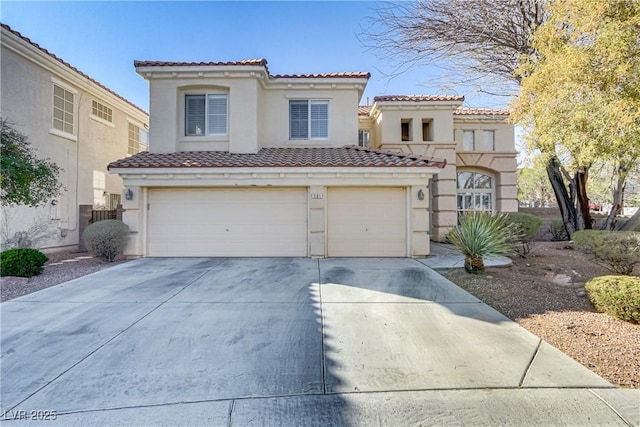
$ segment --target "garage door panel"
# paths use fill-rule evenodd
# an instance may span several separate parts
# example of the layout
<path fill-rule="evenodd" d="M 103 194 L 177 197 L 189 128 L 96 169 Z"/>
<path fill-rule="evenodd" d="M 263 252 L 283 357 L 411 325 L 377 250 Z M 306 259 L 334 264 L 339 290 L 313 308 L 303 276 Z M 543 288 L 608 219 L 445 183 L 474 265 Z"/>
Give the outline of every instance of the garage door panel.
<path fill-rule="evenodd" d="M 150 195 L 149 228 L 149 256 L 307 256 L 307 221 L 306 188 L 291 189 L 195 189 L 151 190 Z"/>
<path fill-rule="evenodd" d="M 328 193 L 328 256 L 406 256 L 407 251 L 406 236 L 406 190 L 402 188 L 389 188 L 378 187 L 374 188 L 329 188 Z"/>

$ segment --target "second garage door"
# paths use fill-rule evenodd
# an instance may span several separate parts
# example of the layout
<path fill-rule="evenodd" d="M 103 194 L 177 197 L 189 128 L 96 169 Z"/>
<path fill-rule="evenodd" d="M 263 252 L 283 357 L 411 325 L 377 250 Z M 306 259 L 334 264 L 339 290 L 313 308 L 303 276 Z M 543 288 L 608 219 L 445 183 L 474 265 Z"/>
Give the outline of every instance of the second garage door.
<path fill-rule="evenodd" d="M 208 257 L 245 256 L 307 256 L 307 188 L 267 189 L 235 189 L 163 189 L 151 190 L 149 194 L 148 229 L 148 256 L 204 256 Z"/>
<path fill-rule="evenodd" d="M 328 193 L 327 207 L 328 215 L 327 225 L 328 237 L 328 256 L 335 257 L 345 256 L 378 257 L 405 257 L 407 253 L 407 247 L 406 188 L 388 188 L 384 187 L 362 188 L 352 188 L 329 188 Z"/>

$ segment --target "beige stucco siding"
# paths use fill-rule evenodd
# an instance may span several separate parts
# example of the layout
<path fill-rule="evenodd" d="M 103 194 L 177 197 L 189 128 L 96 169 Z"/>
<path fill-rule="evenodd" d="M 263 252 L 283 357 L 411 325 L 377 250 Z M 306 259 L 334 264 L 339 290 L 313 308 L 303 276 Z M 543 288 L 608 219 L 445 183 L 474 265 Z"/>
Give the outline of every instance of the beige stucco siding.
<path fill-rule="evenodd" d="M 3 240 L 14 235 L 18 231 L 26 231 L 37 223 L 45 226 L 47 238 L 39 241 L 36 246 L 43 248 L 52 248 L 78 245 L 79 240 L 78 229 L 78 204 L 94 205 L 94 172 L 105 181 L 100 186 L 101 193 L 120 194 L 123 189 L 122 180 L 119 176 L 109 174 L 106 168 L 109 162 L 127 156 L 129 120 L 142 128 L 149 123 L 147 115 L 96 84 L 72 70 L 3 28 L 0 77 L 1 93 L 1 116 L 14 123 L 15 128 L 26 136 L 39 157 L 48 158 L 62 168 L 59 179 L 65 188 L 62 194 L 55 198 L 55 206 L 49 200 L 46 206 L 38 208 L 19 207 L 2 209 L 3 225 Z M 53 89 L 55 84 L 74 94 L 74 134 L 66 135 L 52 130 L 53 100 Z M 94 99 L 112 110 L 112 123 L 108 123 L 92 115 L 92 103 Z"/>

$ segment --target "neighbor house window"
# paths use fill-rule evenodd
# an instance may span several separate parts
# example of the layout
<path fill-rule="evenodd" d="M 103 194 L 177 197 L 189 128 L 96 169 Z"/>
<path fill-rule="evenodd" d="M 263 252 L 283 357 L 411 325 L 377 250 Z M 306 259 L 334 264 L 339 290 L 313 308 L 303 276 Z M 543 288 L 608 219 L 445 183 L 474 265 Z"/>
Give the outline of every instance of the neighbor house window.
<path fill-rule="evenodd" d="M 433 140 L 432 128 L 431 123 L 433 121 L 424 119 L 422 121 L 422 141 L 433 141 Z"/>
<path fill-rule="evenodd" d="M 310 139 L 323 139 L 328 138 L 329 111 L 329 102 L 325 100 L 289 100 L 289 117 L 290 139 L 293 140 L 301 139 L 305 140 Z"/>
<path fill-rule="evenodd" d="M 477 172 L 464 171 L 457 174 L 457 208 L 459 214 L 467 211 L 493 211 L 493 180 L 490 176 Z"/>
<path fill-rule="evenodd" d="M 148 133 L 147 131 L 132 123 L 128 123 L 128 154 L 136 154 L 143 151 L 148 151 Z"/>
<path fill-rule="evenodd" d="M 216 94 L 185 95 L 185 136 L 223 136 L 228 134 L 228 98 L 227 94 L 216 93 Z"/>
<path fill-rule="evenodd" d="M 113 122 L 112 113 L 112 109 L 94 100 L 92 102 L 92 114 L 95 116 L 111 123 Z"/>
<path fill-rule="evenodd" d="M 401 140 L 404 141 L 411 141 L 413 140 L 412 131 L 412 120 L 410 119 L 402 119 L 401 122 Z"/>
<path fill-rule="evenodd" d="M 105 172 L 93 170 L 93 191 L 94 195 L 93 200 L 93 208 L 105 207 L 105 199 L 107 195 L 106 190 L 106 176 Z"/>
<path fill-rule="evenodd" d="M 53 120 L 52 124 L 53 128 L 65 133 L 72 135 L 74 134 L 74 110 L 75 94 L 71 91 L 66 89 L 54 83 L 53 88 Z"/>
<path fill-rule="evenodd" d="M 358 145 L 362 147 L 369 147 L 370 134 L 369 131 L 365 130 L 359 130 L 358 137 Z"/>
<path fill-rule="evenodd" d="M 495 131 L 493 130 L 483 130 L 482 136 L 483 134 L 482 149 L 484 151 L 495 151 Z"/>
<path fill-rule="evenodd" d="M 475 149 L 475 131 L 471 130 L 464 130 L 463 133 L 463 151 L 474 151 Z"/>

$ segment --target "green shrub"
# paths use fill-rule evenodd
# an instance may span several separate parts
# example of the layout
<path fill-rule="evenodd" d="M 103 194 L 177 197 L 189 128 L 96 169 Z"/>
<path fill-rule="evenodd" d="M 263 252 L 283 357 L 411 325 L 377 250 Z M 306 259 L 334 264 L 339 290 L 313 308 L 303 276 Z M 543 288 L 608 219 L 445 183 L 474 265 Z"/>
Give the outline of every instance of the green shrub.
<path fill-rule="evenodd" d="M 18 248 L 4 251 L 0 253 L 0 276 L 7 276 L 31 277 L 42 273 L 45 262 L 48 260 L 48 257 L 38 250 L 29 248 Z"/>
<path fill-rule="evenodd" d="M 549 226 L 548 231 L 552 236 L 551 241 L 565 241 L 569 240 L 564 223 L 561 219 L 553 220 Z"/>
<path fill-rule="evenodd" d="M 618 274 L 628 275 L 632 274 L 635 265 L 640 263 L 640 233 L 635 232 L 592 230 L 584 230 L 573 233 L 572 237 L 575 248 L 581 250 L 590 255 L 595 262 Z"/>
<path fill-rule="evenodd" d="M 83 235 L 85 245 L 89 253 L 107 262 L 113 262 L 117 256 L 122 254 L 127 244 L 129 231 L 128 226 L 121 221 L 117 220 L 103 220 L 90 225 L 84 230 Z"/>
<path fill-rule="evenodd" d="M 525 257 L 530 251 L 530 246 L 529 244 L 531 240 L 538 232 L 542 224 L 542 220 L 538 217 L 531 214 L 520 212 L 507 213 L 508 220 L 516 226 L 520 233 L 520 241 L 513 246 L 515 250 L 521 257 Z"/>
<path fill-rule="evenodd" d="M 593 279 L 586 283 L 585 288 L 589 299 L 598 311 L 610 314 L 622 320 L 640 323 L 640 278 L 627 276 L 601 276 Z"/>
<path fill-rule="evenodd" d="M 467 272 L 476 273 L 484 271 L 483 257 L 508 253 L 513 247 L 514 243 L 520 240 L 519 230 L 508 218 L 506 214 L 492 215 L 486 212 L 472 211 L 459 216 L 459 225 L 451 230 L 447 235 L 447 239 L 461 251 L 465 257 L 465 268 Z"/>

